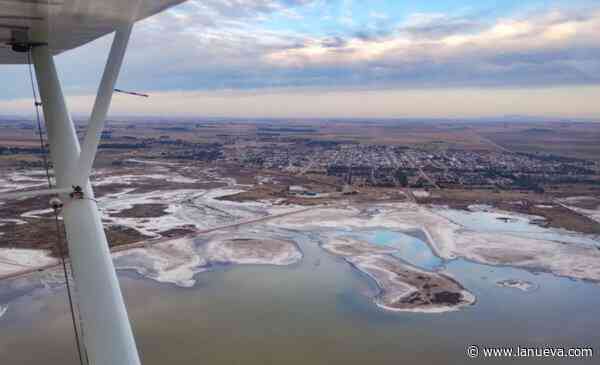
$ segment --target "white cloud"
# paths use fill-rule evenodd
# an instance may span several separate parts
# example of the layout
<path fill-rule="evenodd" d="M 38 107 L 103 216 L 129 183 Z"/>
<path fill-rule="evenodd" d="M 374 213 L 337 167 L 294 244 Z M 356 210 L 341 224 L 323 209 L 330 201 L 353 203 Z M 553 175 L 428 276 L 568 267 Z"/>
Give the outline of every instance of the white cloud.
<path fill-rule="evenodd" d="M 360 88 L 376 90 L 439 88 L 525 88 L 585 85 L 600 85 L 600 7 L 583 10 L 553 9 L 498 19 L 486 23 L 474 14 L 414 13 L 398 25 L 399 20 L 376 21 L 383 14 L 371 13 L 372 24 L 363 29 L 338 27 L 329 33 L 292 31 L 272 26 L 284 18 L 307 16 L 306 8 L 320 18 L 306 21 L 326 21 L 335 26 L 339 15 L 352 18 L 354 10 L 357 15 L 362 2 L 345 1 L 335 13 L 327 0 L 193 0 L 137 25 L 119 82 L 121 88 L 143 91 L 183 90 L 220 93 L 224 90 L 281 90 L 332 87 L 338 90 Z M 83 95 L 95 92 L 110 41 L 109 36 L 80 49 L 69 52 L 58 58 L 67 93 Z M 2 98 L 26 96 L 27 89 L 16 87 L 3 90 Z M 25 72 L 6 79 L 21 81 Z"/>
<path fill-rule="evenodd" d="M 537 18 L 523 19 L 501 19 L 491 25 L 476 32 L 471 31 L 464 22 L 456 23 L 465 27 L 465 31 L 447 35 L 445 33 L 423 39 L 412 34 L 406 34 L 407 29 L 417 32 L 421 30 L 429 35 L 436 34 L 433 30 L 438 25 L 443 31 L 448 29 L 447 16 L 440 14 L 416 14 L 409 18 L 406 25 L 401 28 L 401 32 L 392 34 L 385 37 L 369 39 L 353 39 L 338 47 L 324 47 L 319 39 L 310 39 L 303 48 L 277 50 L 266 55 L 264 59 L 276 66 L 329 65 L 352 64 L 390 59 L 398 62 L 420 60 L 430 62 L 442 62 L 449 59 L 473 62 L 472 56 L 477 53 L 481 56 L 488 56 L 525 51 L 543 51 L 568 46 L 570 41 L 580 46 L 589 48 L 600 47 L 600 37 L 597 37 L 600 26 L 600 12 L 591 13 L 584 19 L 572 20 L 553 12 L 549 14 L 541 14 Z"/>

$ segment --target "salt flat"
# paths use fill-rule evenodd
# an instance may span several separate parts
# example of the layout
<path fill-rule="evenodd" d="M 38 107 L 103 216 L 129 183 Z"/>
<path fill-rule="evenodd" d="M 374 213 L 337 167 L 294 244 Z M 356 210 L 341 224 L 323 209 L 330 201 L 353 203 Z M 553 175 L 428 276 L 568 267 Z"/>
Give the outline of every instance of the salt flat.
<path fill-rule="evenodd" d="M 217 265 L 229 264 L 292 265 L 302 259 L 303 255 L 295 240 L 296 233 L 310 233 L 315 237 L 313 243 L 338 256 L 376 282 L 381 291 L 373 300 L 382 309 L 398 311 L 441 312 L 458 309 L 475 303 L 476 297 L 443 269 L 427 270 L 406 263 L 394 251 L 375 247 L 364 240 L 341 238 L 331 233 L 341 229 L 357 231 L 382 228 L 398 232 L 422 232 L 431 251 L 445 262 L 464 259 L 483 264 L 510 266 L 581 280 L 600 281 L 600 243 L 597 238 L 567 231 L 530 225 L 537 217 L 503 211 L 490 211 L 490 207 L 472 207 L 469 224 L 451 218 L 459 212 L 445 207 L 420 205 L 406 202 L 360 204 L 342 200 L 328 206 L 317 206 L 306 212 L 296 205 L 280 205 L 278 200 L 264 200 L 243 203 L 221 199 L 244 191 L 244 186 L 236 184 L 235 180 L 222 178 L 215 172 L 207 172 L 223 186 L 216 188 L 184 188 L 185 184 L 194 184 L 196 179 L 155 170 L 166 168 L 161 164 L 152 165 L 148 175 L 141 174 L 114 176 L 98 171 L 96 184 L 107 186 L 119 183 L 128 187 L 100 197 L 98 202 L 105 224 L 130 228 L 146 238 L 147 245 L 115 253 L 115 263 L 118 269 L 135 271 L 143 276 L 156 281 L 186 287 L 195 285 L 197 275 Z M 0 275 L 7 275 L 27 269 L 57 263 L 49 251 L 2 248 L 0 252 Z M 121 213 L 135 207 L 144 207 L 153 204 L 165 205 L 162 214 L 140 217 L 121 217 Z M 162 179 L 184 185 L 174 189 L 157 188 L 139 192 L 131 183 Z M 23 213 L 21 218 L 42 219 L 49 209 L 39 209 Z M 178 229 L 190 231 L 187 236 L 168 240 L 163 233 Z M 490 230 L 477 221 L 484 213 L 492 216 L 495 229 Z M 41 177 L 11 176 L 12 180 L 27 184 Z M 292 212 L 296 214 L 280 217 L 276 215 Z M 546 240 L 544 234 L 559 238 Z M 439 289 L 431 290 L 431 282 Z M 257 221 L 273 216 L 271 220 Z"/>

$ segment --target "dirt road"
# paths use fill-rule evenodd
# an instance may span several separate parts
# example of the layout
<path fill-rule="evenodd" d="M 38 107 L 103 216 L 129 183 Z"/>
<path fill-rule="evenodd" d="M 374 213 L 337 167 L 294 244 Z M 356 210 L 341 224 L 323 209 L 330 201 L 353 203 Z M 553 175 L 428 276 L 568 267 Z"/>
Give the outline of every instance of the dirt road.
<path fill-rule="evenodd" d="M 199 235 L 205 234 L 225 229 L 237 228 L 248 225 L 264 222 L 275 219 L 292 215 L 299 214 L 319 208 L 315 206 L 294 211 L 261 217 L 227 225 L 219 226 L 207 229 L 197 230 L 183 237 L 195 237 Z M 28 267 L 24 265 L 11 263 L 11 262 L 0 262 L 5 264 L 12 265 L 16 267 L 21 267 L 24 269 L 8 274 L 0 275 L 0 280 L 3 280 L 28 275 L 34 273 L 54 268 L 59 266 L 61 264 L 57 259 L 55 263 L 37 267 Z M 112 247 L 110 252 L 120 252 L 131 249 L 151 246 L 159 243 L 168 241 L 174 238 L 161 238 L 159 239 L 142 241 L 126 245 Z"/>

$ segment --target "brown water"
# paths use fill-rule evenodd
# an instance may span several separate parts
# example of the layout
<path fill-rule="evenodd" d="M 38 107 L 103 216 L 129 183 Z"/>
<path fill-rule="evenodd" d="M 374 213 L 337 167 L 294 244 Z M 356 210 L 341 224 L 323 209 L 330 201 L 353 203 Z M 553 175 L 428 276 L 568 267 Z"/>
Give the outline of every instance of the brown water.
<path fill-rule="evenodd" d="M 447 267 L 478 296 L 478 304 L 463 311 L 438 315 L 383 312 L 374 306 L 368 296 L 374 292 L 373 284 L 342 261 L 325 253 L 313 243 L 300 242 L 305 255 L 301 263 L 290 267 L 246 266 L 220 268 L 213 272 L 199 274 L 197 287 L 183 289 L 138 278 L 131 274 L 121 275 L 121 281 L 144 364 L 262 364 L 442 364 L 474 363 L 464 355 L 467 344 L 592 344 L 600 351 L 600 286 L 556 278 L 546 274 L 536 275 L 509 268 L 495 268 L 457 260 Z M 0 364 L 77 364 L 64 292 L 38 298 L 23 298 L 11 303 L 7 315 L 0 320 Z M 511 289 L 500 289 L 495 286 L 495 280 L 508 277 L 531 280 L 542 285 L 536 293 L 524 293 Z M 594 363 L 581 360 L 565 361 L 554 363 Z"/>

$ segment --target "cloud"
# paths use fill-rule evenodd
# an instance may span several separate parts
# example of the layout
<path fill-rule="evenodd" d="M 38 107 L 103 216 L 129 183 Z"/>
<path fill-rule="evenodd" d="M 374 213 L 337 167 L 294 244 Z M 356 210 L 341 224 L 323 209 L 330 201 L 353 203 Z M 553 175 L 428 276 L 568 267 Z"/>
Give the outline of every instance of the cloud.
<path fill-rule="evenodd" d="M 406 22 L 399 27 L 399 32 L 418 39 L 435 39 L 446 36 L 457 34 L 461 34 L 468 33 L 483 28 L 485 25 L 475 19 L 464 16 L 452 16 L 441 13 L 415 13 L 410 16 Z"/>
<path fill-rule="evenodd" d="M 308 5 L 318 0 L 200 0 L 190 0 L 188 6 L 197 10 L 196 15 L 227 18 L 255 18 L 261 15 L 268 14 L 280 11 L 290 11 L 291 8 Z"/>
<path fill-rule="evenodd" d="M 600 68 L 600 37 L 600 10 L 584 13 L 570 13 L 553 10 L 521 18 L 505 18 L 486 25 L 460 18 L 454 18 L 441 14 L 415 14 L 393 34 L 377 37 L 355 37 L 347 39 L 336 47 L 317 39 L 307 40 L 301 48 L 275 50 L 265 55 L 264 59 L 274 67 L 302 69 L 323 73 L 332 68 L 338 69 L 337 75 L 346 75 L 344 69 L 358 75 L 352 80 L 339 80 L 339 82 L 375 82 L 384 85 L 399 85 L 439 87 L 457 86 L 522 86 L 580 84 L 600 83 L 600 75 L 592 72 Z"/>
<path fill-rule="evenodd" d="M 194 0 L 139 23 L 136 27 L 119 83 L 123 89 L 166 91 L 173 90 L 202 91 L 313 88 L 327 87 L 384 89 L 397 88 L 442 88 L 485 87 L 500 88 L 581 85 L 599 85 L 600 78 L 600 6 L 584 9 L 553 8 L 493 19 L 476 14 L 413 13 L 403 18 L 368 10 L 368 5 L 347 0 L 334 3 L 327 0 Z M 66 92 L 70 94 L 88 95 L 95 92 L 110 42 L 109 36 L 58 57 Z M 28 96 L 27 87 L 17 86 L 0 91 L 0 99 Z M 13 68 L 3 74 L 3 78 L 18 85 L 26 71 Z M 353 26 L 343 27 L 330 9 L 339 5 L 339 16 L 352 18 Z M 359 24 L 359 10 L 364 12 L 367 26 Z"/>

